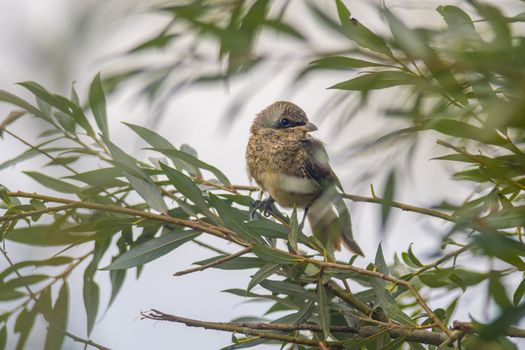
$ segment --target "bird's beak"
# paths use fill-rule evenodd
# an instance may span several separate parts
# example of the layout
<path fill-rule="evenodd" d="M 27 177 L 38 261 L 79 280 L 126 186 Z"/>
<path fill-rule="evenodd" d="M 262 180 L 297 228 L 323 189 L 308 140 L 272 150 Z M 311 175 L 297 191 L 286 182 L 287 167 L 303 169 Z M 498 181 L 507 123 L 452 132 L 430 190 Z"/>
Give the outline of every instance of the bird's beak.
<path fill-rule="evenodd" d="M 309 122 L 308 123 L 300 127 L 300 128 L 306 132 L 312 132 L 318 130 L 318 129 L 313 123 Z"/>

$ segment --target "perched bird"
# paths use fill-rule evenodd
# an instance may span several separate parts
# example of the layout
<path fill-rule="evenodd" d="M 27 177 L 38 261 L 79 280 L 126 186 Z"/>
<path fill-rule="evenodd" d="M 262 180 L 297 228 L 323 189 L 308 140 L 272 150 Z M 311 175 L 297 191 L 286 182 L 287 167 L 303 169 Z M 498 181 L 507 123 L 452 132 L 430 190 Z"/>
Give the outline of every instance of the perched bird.
<path fill-rule="evenodd" d="M 257 115 L 252 124 L 246 152 L 247 171 L 250 178 L 256 181 L 262 190 L 270 194 L 269 203 L 273 201 L 284 207 L 293 208 L 304 208 L 314 235 L 328 247 L 340 249 L 342 241 L 350 250 L 360 255 L 364 254 L 353 238 L 349 212 L 338 189 L 343 190 L 340 182 L 330 167 L 327 153 L 322 142 L 312 137 L 309 133 L 318 129 L 315 125 L 309 122 L 305 113 L 301 108 L 290 102 L 278 101 L 267 107 Z"/>

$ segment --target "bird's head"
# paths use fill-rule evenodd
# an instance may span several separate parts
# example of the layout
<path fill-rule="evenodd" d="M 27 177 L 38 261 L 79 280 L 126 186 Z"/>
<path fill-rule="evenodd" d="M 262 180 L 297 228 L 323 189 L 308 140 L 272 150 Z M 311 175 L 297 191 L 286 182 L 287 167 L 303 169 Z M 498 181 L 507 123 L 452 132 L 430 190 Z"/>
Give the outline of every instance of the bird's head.
<path fill-rule="evenodd" d="M 278 101 L 263 109 L 256 117 L 250 129 L 252 133 L 276 130 L 290 130 L 305 132 L 309 132 L 317 130 L 317 128 L 314 124 L 310 123 L 304 111 L 296 105 L 290 102 L 282 101 Z"/>

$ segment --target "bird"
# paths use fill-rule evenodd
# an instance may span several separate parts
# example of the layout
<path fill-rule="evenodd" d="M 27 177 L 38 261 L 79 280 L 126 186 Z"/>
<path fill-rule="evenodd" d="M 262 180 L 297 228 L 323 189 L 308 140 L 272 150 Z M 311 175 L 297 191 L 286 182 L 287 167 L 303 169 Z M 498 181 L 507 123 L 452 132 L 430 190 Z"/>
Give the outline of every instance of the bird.
<path fill-rule="evenodd" d="M 282 207 L 304 209 L 314 235 L 329 248 L 337 250 L 341 250 L 341 243 L 356 254 L 364 256 L 363 252 L 353 237 L 350 215 L 342 196 L 342 185 L 330 166 L 328 155 L 322 142 L 309 134 L 318 128 L 309 121 L 303 109 L 291 102 L 278 101 L 265 108 L 255 116 L 250 128 L 250 133 L 245 154 L 248 177 L 256 182 L 263 192 L 269 193 L 269 198 L 261 205 L 267 210 L 274 201 Z"/>

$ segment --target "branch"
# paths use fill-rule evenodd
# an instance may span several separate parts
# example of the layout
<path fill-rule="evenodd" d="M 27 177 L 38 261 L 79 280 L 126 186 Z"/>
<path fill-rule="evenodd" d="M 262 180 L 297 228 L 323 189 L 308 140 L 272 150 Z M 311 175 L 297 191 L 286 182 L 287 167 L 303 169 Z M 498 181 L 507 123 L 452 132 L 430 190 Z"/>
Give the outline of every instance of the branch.
<path fill-rule="evenodd" d="M 181 317 L 155 310 L 149 312 L 140 314 L 145 318 L 155 320 L 182 323 L 188 326 L 242 333 L 248 335 L 258 336 L 265 338 L 299 344 L 318 346 L 320 342 L 302 337 L 291 337 L 276 333 L 260 332 L 263 331 L 278 331 L 282 332 L 305 331 L 319 332 L 323 330 L 319 325 L 313 324 L 295 324 L 261 323 L 237 322 L 228 323 L 218 322 L 210 322 L 191 319 Z M 407 329 L 401 326 L 396 326 L 388 329 L 389 334 L 393 338 L 397 338 L 403 336 L 407 336 L 406 340 L 425 344 L 438 345 L 447 339 L 446 335 L 442 333 L 438 333 L 422 330 L 413 330 Z M 331 326 L 330 331 L 336 333 L 352 333 L 361 338 L 366 338 L 376 334 L 385 330 L 385 327 L 369 326 Z M 332 348 L 342 348 L 342 342 L 326 342 L 326 345 Z"/>
<path fill-rule="evenodd" d="M 252 248 L 248 247 L 236 253 L 228 255 L 224 257 L 204 265 L 193 268 L 192 268 L 174 273 L 173 276 L 180 276 L 207 269 L 221 264 L 234 259 L 250 252 Z"/>
<path fill-rule="evenodd" d="M 22 218 L 51 213 L 53 213 L 77 207 L 77 203 L 69 203 L 71 204 L 66 204 L 64 205 L 46 208 L 38 210 L 24 212 L 16 214 L 8 215 L 7 215 L 0 217 L 0 222 L 3 221 L 8 221 L 22 219 Z"/>
<path fill-rule="evenodd" d="M 424 309 L 427 314 L 441 331 L 451 337 L 452 333 L 441 321 L 429 307 L 416 288 L 410 282 L 388 275 L 375 271 L 365 269 L 350 265 L 329 262 L 308 258 L 299 255 L 289 254 L 301 258 L 305 261 L 324 268 L 332 268 L 352 271 L 364 275 L 385 280 L 408 288 L 414 296 L 418 304 Z"/>
<path fill-rule="evenodd" d="M 318 341 L 308 339 L 303 337 L 289 336 L 278 333 L 272 333 L 265 331 L 252 329 L 248 327 L 233 323 L 214 322 L 210 322 L 190 319 L 164 313 L 160 311 L 152 309 L 150 312 L 146 313 L 142 312 L 141 315 L 146 319 L 161 321 L 165 321 L 181 323 L 191 327 L 199 327 L 209 329 L 220 330 L 230 332 L 241 333 L 247 335 L 280 341 L 283 342 L 314 346 L 318 346 Z M 327 342 L 327 345 L 334 346 L 338 348 L 342 348 L 342 342 Z"/>
<path fill-rule="evenodd" d="M 209 224 L 203 221 L 181 219 L 162 214 L 157 214 L 129 208 L 125 208 L 113 205 L 107 205 L 98 203 L 83 201 L 78 201 L 32 193 L 19 191 L 15 192 L 6 192 L 9 197 L 18 197 L 39 199 L 48 202 L 52 202 L 73 205 L 78 208 L 80 208 L 118 213 L 133 216 L 141 217 L 147 219 L 164 222 L 166 223 L 195 229 L 238 244 L 242 246 L 249 246 L 249 244 L 240 239 L 235 232 L 225 228 Z M 13 220 L 5 217 L 0 217 L 0 222 Z"/>
<path fill-rule="evenodd" d="M 54 326 L 50 324 L 50 328 L 51 328 L 56 331 L 62 333 L 66 336 L 73 340 L 73 341 L 85 344 L 87 347 L 87 345 L 91 346 L 100 350 L 111 350 L 110 348 L 106 347 L 95 342 L 89 339 L 84 339 L 74 335 L 74 334 L 70 333 L 67 331 Z"/>

